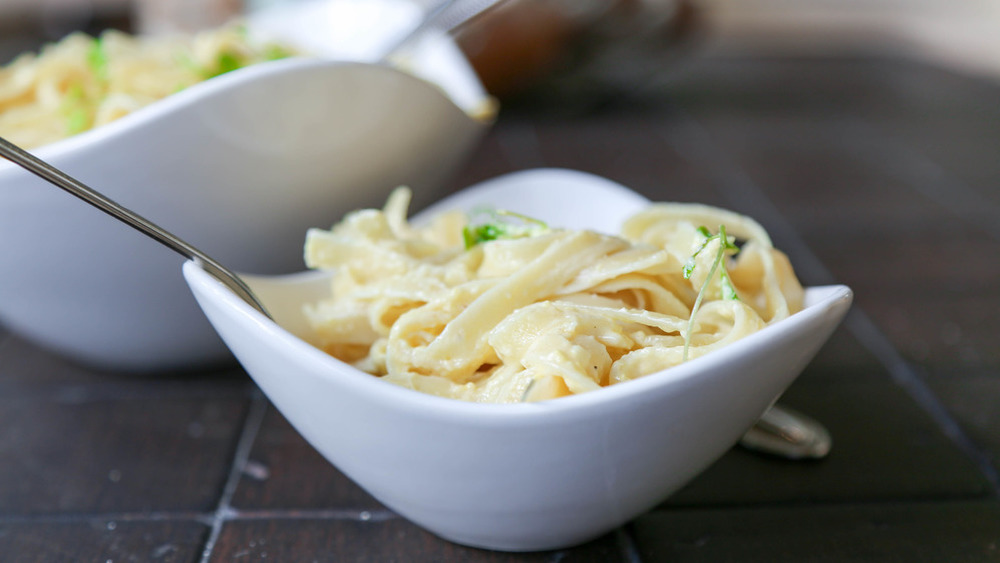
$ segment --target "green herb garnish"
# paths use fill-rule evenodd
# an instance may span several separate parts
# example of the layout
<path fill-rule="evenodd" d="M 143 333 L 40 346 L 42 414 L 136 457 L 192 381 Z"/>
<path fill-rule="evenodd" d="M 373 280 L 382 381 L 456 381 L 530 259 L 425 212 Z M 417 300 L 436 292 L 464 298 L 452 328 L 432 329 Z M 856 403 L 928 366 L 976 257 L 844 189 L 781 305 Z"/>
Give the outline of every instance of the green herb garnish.
<path fill-rule="evenodd" d="M 87 53 L 87 61 L 89 66 L 97 78 L 101 82 L 107 82 L 108 78 L 108 68 L 109 64 L 107 51 L 105 48 L 102 38 L 100 37 L 94 39 L 93 43 Z"/>
<path fill-rule="evenodd" d="M 241 68 L 246 65 L 242 58 L 236 53 L 229 51 L 221 51 L 216 57 L 214 68 L 205 70 L 205 75 L 206 79 L 215 77 Z"/>
<path fill-rule="evenodd" d="M 696 258 L 712 241 L 719 240 L 719 247 L 709 272 L 699 290 L 689 318 L 684 337 L 683 361 L 687 360 L 689 351 L 691 334 L 693 330 L 695 316 L 700 306 L 707 289 L 716 272 L 720 270 L 720 286 L 723 300 L 740 300 L 726 268 L 723 264 L 726 255 L 730 253 L 734 255 L 739 252 L 739 247 L 727 236 L 725 225 L 720 225 L 718 234 L 714 235 L 704 226 L 698 227 L 698 232 L 706 238 L 682 267 L 682 273 L 685 280 L 690 278 L 696 266 Z"/>
<path fill-rule="evenodd" d="M 295 52 L 289 48 L 276 44 L 268 44 L 263 47 L 262 54 L 263 59 L 267 61 L 273 61 L 291 57 L 295 55 Z"/>
<path fill-rule="evenodd" d="M 83 108 L 76 108 L 67 115 L 66 128 L 67 134 L 74 135 L 87 130 L 91 127 L 90 122 L 90 117 L 87 111 Z"/>
<path fill-rule="evenodd" d="M 545 222 L 511 211 L 499 209 L 476 210 L 473 215 L 484 215 L 489 221 L 475 224 L 470 220 L 469 224 L 463 228 L 463 237 L 465 248 L 469 249 L 480 243 L 501 239 L 514 239 L 532 237 L 547 231 L 549 227 Z"/>
<path fill-rule="evenodd" d="M 72 135 L 80 133 L 90 128 L 92 124 L 92 120 L 91 113 L 88 109 L 86 95 L 82 86 L 78 83 L 74 83 L 68 88 L 67 92 L 62 101 L 60 109 L 66 120 L 66 128 L 67 134 Z"/>
<path fill-rule="evenodd" d="M 201 80 L 207 80 L 238 69 L 242 68 L 248 64 L 239 54 L 229 51 L 222 51 L 215 55 L 215 59 L 211 65 L 201 66 L 189 53 L 178 53 L 174 58 L 180 66 L 197 75 Z"/>

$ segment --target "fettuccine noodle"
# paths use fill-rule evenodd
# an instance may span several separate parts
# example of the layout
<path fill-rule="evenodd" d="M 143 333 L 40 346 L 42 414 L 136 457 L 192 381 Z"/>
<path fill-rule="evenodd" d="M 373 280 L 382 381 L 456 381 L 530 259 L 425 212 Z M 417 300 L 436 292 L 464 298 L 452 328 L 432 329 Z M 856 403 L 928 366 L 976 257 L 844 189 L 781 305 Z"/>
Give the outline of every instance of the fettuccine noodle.
<path fill-rule="evenodd" d="M 45 46 L 40 53 L 25 53 L 0 70 L 0 136 L 26 148 L 38 147 L 108 123 L 199 82 L 240 67 L 291 55 L 293 50 L 274 44 L 256 44 L 249 41 L 243 28 L 235 24 L 195 34 L 157 37 L 132 36 L 116 31 L 107 31 L 96 39 L 82 33 L 74 33 L 56 43 Z"/>
<path fill-rule="evenodd" d="M 398 385 L 436 395 L 477 402 L 536 401 L 595 390 L 656 372 L 718 349 L 796 312 L 802 307 L 803 290 L 784 254 L 773 248 L 765 230 L 750 218 L 724 210 L 696 204 L 654 204 L 626 221 L 619 237 L 588 231 L 553 229 L 528 237 L 484 242 L 467 249 L 462 240 L 466 214 L 442 214 L 423 227 L 412 227 L 407 220 L 410 192 L 401 188 L 393 193 L 383 210 L 358 210 L 328 231 L 311 229 L 306 237 L 305 256 L 309 268 L 333 269 L 332 298 L 306 307 L 320 346 L 337 358 Z M 739 299 L 726 298 L 721 275 L 711 275 L 721 240 L 706 237 L 700 226 L 722 226 L 742 244 L 737 256 L 722 263 Z M 694 319 L 689 318 L 702 285 L 706 288 Z M 685 265 L 702 245 L 691 263 L 690 278 L 683 275 Z"/>

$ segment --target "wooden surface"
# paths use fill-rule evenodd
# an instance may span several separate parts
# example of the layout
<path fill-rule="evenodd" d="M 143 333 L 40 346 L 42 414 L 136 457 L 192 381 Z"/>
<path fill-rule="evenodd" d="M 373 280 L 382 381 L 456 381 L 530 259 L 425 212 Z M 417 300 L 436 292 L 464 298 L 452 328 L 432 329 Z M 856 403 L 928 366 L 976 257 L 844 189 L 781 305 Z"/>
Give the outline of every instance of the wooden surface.
<path fill-rule="evenodd" d="M 574 97 L 563 88 L 504 108 L 496 125 L 452 184 L 455 189 L 509 171 L 549 166 L 579 169 L 606 176 L 658 200 L 697 201 L 729 207 L 758 218 L 789 254 L 805 284 L 846 283 L 856 290 L 856 305 L 842 327 L 782 400 L 824 421 L 835 439 L 831 455 L 820 462 L 790 462 L 734 449 L 680 492 L 623 528 L 587 545 L 552 553 L 510 554 L 466 548 L 440 540 L 389 511 L 320 458 L 269 404 L 239 367 L 217 372 L 140 377 L 100 373 L 67 362 L 0 328 L 0 559 L 6 562 L 65 561 L 596 561 L 1000 561 L 1000 507 L 997 472 L 1000 462 L 1000 100 L 1000 87 L 929 66 L 878 59 L 826 60 L 695 59 L 596 97 Z"/>

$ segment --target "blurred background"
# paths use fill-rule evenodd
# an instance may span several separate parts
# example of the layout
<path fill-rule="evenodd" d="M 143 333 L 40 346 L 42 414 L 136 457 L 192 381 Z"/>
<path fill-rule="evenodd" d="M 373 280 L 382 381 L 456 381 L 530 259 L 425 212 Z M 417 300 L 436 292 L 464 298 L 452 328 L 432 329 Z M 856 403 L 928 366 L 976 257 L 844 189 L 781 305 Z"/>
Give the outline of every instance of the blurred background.
<path fill-rule="evenodd" d="M 511 0 L 469 28 L 461 41 L 491 90 L 502 98 L 522 97 L 545 87 L 550 95 L 566 85 L 577 91 L 606 88 L 616 80 L 634 80 L 639 72 L 646 78 L 672 70 L 675 63 L 695 47 L 700 54 L 735 56 L 891 56 L 928 62 L 995 79 L 1000 72 L 1000 0 L 615 0 Z M 37 48 L 40 41 L 54 41 L 74 30 L 96 31 L 109 27 L 132 31 L 158 32 L 195 29 L 215 25 L 237 15 L 289 0 L 0 0 L 0 56 L 6 61 L 19 52 Z M 644 68 L 621 68 L 621 51 L 629 49 L 661 53 L 660 59 L 644 57 Z M 604 60 L 620 61 L 612 68 L 601 65 Z"/>

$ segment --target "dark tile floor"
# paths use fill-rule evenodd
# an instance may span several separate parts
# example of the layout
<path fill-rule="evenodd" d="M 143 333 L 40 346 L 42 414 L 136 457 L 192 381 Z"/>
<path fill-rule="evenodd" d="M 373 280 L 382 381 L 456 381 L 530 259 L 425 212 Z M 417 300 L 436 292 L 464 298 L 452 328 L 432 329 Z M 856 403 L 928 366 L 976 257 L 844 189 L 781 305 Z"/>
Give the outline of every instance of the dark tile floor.
<path fill-rule="evenodd" d="M 509 171 L 540 166 L 568 167 L 604 175 L 656 199 L 698 201 L 730 207 L 757 217 L 787 252 L 806 283 L 844 282 L 856 290 L 856 306 L 843 326 L 782 400 L 824 421 L 834 436 L 834 449 L 822 462 L 790 462 L 735 449 L 651 513 L 590 544 L 553 553 L 507 554 L 460 547 L 438 539 L 396 516 L 324 461 L 267 402 L 237 366 L 220 372 L 142 377 L 98 373 L 60 359 L 0 328 L 0 559 L 7 561 L 852 561 L 1000 561 L 1000 409 L 1000 104 L 1000 86 L 937 68 L 898 60 L 696 59 L 635 91 L 569 111 L 543 96 L 508 108 L 453 184 L 455 188 Z"/>

